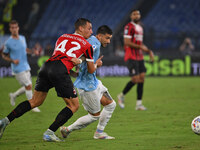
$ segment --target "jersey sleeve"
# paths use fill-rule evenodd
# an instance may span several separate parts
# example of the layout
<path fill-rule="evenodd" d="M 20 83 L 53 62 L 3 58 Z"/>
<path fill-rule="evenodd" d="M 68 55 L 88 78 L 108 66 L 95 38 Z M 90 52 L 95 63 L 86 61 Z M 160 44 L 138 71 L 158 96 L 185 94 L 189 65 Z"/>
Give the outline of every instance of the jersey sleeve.
<path fill-rule="evenodd" d="M 86 61 L 94 62 L 93 55 L 93 49 L 91 45 L 87 50 L 86 48 L 85 54 L 84 52 L 86 59 Z"/>
<path fill-rule="evenodd" d="M 124 29 L 124 38 L 132 38 L 134 32 L 133 28 L 130 27 L 132 26 L 126 25 Z"/>

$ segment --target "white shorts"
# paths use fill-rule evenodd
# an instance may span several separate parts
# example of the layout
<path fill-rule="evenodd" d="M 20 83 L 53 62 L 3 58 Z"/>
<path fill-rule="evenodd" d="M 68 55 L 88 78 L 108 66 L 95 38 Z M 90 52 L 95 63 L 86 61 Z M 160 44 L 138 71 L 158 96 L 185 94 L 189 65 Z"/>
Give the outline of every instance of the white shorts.
<path fill-rule="evenodd" d="M 93 91 L 85 91 L 81 89 L 78 89 L 78 92 L 83 103 L 82 105 L 83 105 L 85 110 L 93 114 L 94 114 L 101 111 L 101 105 L 100 101 L 102 97 L 105 92 L 110 96 L 108 92 L 108 89 L 104 86 L 100 80 L 99 79 L 99 83 L 97 89 Z M 112 99 L 111 97 L 108 98 Z"/>
<path fill-rule="evenodd" d="M 22 72 L 21 72 L 17 74 L 15 74 L 15 77 L 22 86 L 27 86 L 31 84 L 32 84 L 32 82 L 30 70 Z"/>

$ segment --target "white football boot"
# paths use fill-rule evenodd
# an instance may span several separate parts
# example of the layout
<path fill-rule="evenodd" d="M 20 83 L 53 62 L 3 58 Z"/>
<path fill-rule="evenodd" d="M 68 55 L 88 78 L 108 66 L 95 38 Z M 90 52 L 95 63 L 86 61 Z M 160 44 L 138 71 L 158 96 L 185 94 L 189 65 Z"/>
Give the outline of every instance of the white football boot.
<path fill-rule="evenodd" d="M 61 142 L 64 140 L 59 139 L 54 133 L 53 131 L 49 130 L 47 130 L 43 135 L 43 140 L 49 142 Z"/>
<path fill-rule="evenodd" d="M 121 92 L 120 95 L 119 93 L 117 97 L 118 99 L 118 103 L 120 107 L 120 108 L 124 109 L 125 105 L 124 103 L 124 99 L 125 99 L 123 94 Z"/>
<path fill-rule="evenodd" d="M 67 127 L 62 126 L 61 128 L 60 126 L 60 131 L 62 135 L 63 138 L 67 138 L 68 137 L 70 133 Z"/>
<path fill-rule="evenodd" d="M 94 137 L 92 138 L 97 139 L 115 139 L 115 137 L 110 136 L 106 133 L 105 132 L 99 133 L 100 132 L 95 132 Z"/>
<path fill-rule="evenodd" d="M 36 107 L 31 110 L 34 112 L 41 112 L 39 108 L 37 107 Z"/>
<path fill-rule="evenodd" d="M 136 105 L 136 108 L 134 109 L 139 110 L 147 110 L 147 108 L 142 105 Z"/>

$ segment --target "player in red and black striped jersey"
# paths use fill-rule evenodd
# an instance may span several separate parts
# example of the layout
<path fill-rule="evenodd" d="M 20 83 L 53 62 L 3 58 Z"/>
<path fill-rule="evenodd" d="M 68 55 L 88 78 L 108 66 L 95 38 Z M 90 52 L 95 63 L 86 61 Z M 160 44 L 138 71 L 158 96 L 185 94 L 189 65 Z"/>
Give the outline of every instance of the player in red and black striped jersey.
<path fill-rule="evenodd" d="M 90 21 L 83 18 L 79 18 L 75 23 L 75 34 L 64 34 L 58 39 L 56 43 L 54 52 L 52 57 L 44 63 L 39 72 L 36 83 L 35 90 L 33 96 L 29 101 L 25 101 L 21 103 L 5 118 L 0 120 L 0 138 L 2 137 L 5 127 L 15 119 L 21 116 L 25 113 L 36 107 L 41 105 L 44 101 L 50 88 L 55 87 L 58 96 L 63 98 L 67 106 L 63 109 L 61 111 L 57 116 L 54 122 L 50 126 L 48 130 L 44 133 L 43 138 L 46 141 L 52 141 L 57 142 L 61 141 L 54 133 L 57 129 L 69 120 L 72 116 L 79 108 L 79 103 L 78 98 L 69 74 L 70 71 L 75 65 L 80 63 L 78 58 L 83 55 L 86 59 L 88 72 L 93 73 L 96 69 L 99 64 L 97 63 L 102 63 L 100 57 L 94 65 L 93 56 L 93 50 L 91 45 L 85 40 L 91 36 L 92 32 L 92 25 Z"/>
<path fill-rule="evenodd" d="M 155 60 L 154 59 L 154 56 L 152 50 L 148 49 L 143 43 L 143 29 L 141 25 L 139 23 L 141 16 L 139 10 L 133 10 L 130 15 L 131 21 L 125 26 L 124 31 L 124 43 L 125 55 L 124 59 L 127 64 L 128 70 L 129 68 L 129 74 L 131 78 L 131 79 L 127 84 L 123 90 L 118 96 L 118 102 L 120 107 L 124 109 L 124 97 L 136 83 L 137 85 L 137 95 L 136 110 L 146 110 L 146 109 L 142 104 L 143 87 L 145 76 L 146 69 L 144 65 L 143 55 L 143 51 L 149 53 L 151 61 Z"/>

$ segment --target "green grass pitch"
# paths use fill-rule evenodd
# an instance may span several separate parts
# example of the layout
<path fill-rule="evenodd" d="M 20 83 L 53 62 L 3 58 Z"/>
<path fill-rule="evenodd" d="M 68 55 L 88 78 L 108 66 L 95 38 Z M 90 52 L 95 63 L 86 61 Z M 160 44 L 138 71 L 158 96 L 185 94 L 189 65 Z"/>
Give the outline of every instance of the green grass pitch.
<path fill-rule="evenodd" d="M 44 132 L 54 120 L 58 112 L 65 107 L 64 101 L 56 96 L 54 89 L 50 90 L 46 100 L 40 108 L 42 112 L 40 113 L 29 112 L 20 118 L 13 121 L 6 129 L 3 136 L 0 140 L 0 150 L 67 150 L 121 150 L 200 150 L 200 137 L 192 132 L 191 127 L 191 123 L 192 119 L 200 114 L 200 77 L 147 77 L 144 87 L 143 104 L 149 109 L 146 111 L 135 111 L 136 97 L 136 85 L 126 96 L 125 105 L 125 109 L 120 109 L 118 105 L 115 110 L 112 117 L 105 130 L 110 136 L 115 136 L 116 140 L 96 140 L 92 138 L 97 125 L 97 121 L 82 130 L 74 131 L 65 142 L 57 143 L 50 143 L 42 141 L 42 136 Z M 11 106 L 9 100 L 8 93 L 14 91 L 20 87 L 17 81 L 13 78 L 0 78 L 0 118 L 6 117 L 14 107 Z M 112 97 L 116 100 L 116 96 L 130 79 L 127 77 L 107 77 L 101 79 L 103 83 L 109 90 Z M 69 125 L 82 115 L 86 115 L 87 113 L 80 104 L 80 108 L 65 125 Z M 17 98 L 17 104 L 25 100 L 25 95 L 24 95 Z M 59 130 L 55 134 L 61 137 Z M 34 76 L 33 83 L 35 84 L 36 79 Z"/>

